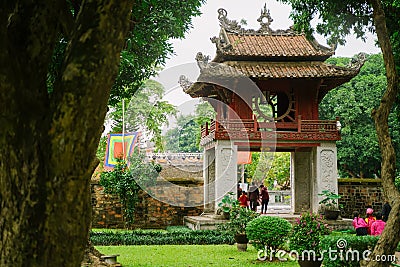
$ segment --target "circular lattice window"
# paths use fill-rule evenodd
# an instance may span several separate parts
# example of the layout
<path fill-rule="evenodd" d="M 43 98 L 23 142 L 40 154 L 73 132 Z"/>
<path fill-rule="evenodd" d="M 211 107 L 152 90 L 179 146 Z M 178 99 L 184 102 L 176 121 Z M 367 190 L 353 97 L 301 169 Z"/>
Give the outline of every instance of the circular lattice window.
<path fill-rule="evenodd" d="M 292 93 L 282 92 L 272 92 L 266 91 L 264 97 L 257 96 L 253 98 L 253 106 L 254 112 L 258 119 L 258 120 L 262 119 L 264 121 L 268 122 L 273 120 L 277 122 L 291 122 L 295 121 L 295 103 L 294 98 Z"/>

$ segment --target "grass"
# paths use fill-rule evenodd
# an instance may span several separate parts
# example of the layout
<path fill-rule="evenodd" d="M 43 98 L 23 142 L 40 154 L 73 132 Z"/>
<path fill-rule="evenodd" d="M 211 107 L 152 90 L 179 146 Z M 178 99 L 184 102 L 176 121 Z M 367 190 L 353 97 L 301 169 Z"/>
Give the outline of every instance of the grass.
<path fill-rule="evenodd" d="M 264 266 L 266 263 L 269 266 L 281 266 L 283 267 L 298 266 L 297 262 L 293 261 L 285 262 L 262 262 L 257 259 L 257 251 L 249 244 L 247 252 L 239 252 L 235 245 L 164 245 L 160 246 L 95 246 L 99 251 L 107 255 L 120 254 L 117 259 L 123 267 L 204 267 L 202 266 L 220 267 L 233 266 L 231 267 Z"/>

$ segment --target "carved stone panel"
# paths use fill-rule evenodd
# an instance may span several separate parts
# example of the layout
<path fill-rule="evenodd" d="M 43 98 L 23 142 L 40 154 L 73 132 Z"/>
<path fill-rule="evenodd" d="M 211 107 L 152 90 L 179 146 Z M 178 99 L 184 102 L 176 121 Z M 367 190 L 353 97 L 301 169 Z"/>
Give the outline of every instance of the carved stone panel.
<path fill-rule="evenodd" d="M 230 192 L 236 192 L 237 176 L 237 146 L 232 143 L 234 142 L 226 141 L 217 141 L 215 149 L 215 201 L 216 199 L 215 208 L 221 200 L 223 196 Z"/>

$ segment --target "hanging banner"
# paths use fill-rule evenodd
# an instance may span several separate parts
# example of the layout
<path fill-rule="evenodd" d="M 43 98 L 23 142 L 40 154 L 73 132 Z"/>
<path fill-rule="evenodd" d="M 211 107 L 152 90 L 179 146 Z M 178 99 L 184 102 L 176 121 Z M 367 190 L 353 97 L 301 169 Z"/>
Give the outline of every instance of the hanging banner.
<path fill-rule="evenodd" d="M 238 151 L 237 154 L 237 164 L 251 164 L 252 160 L 251 156 L 251 152 L 245 151 Z"/>
<path fill-rule="evenodd" d="M 128 156 L 132 155 L 136 143 L 140 132 L 132 132 L 130 133 L 126 133 L 123 135 L 122 133 L 116 134 L 108 134 L 108 137 L 105 157 L 104 164 L 104 168 L 107 170 L 113 169 L 117 163 L 117 159 L 122 159 L 126 160 Z"/>

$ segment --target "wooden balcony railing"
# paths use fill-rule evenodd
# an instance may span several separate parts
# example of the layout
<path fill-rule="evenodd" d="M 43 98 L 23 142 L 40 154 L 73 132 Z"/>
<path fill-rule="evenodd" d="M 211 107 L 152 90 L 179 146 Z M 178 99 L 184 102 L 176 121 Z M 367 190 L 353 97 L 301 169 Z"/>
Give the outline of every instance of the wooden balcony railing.
<path fill-rule="evenodd" d="M 292 133 L 293 136 L 298 136 L 300 140 L 304 135 L 312 136 L 318 141 L 318 134 L 325 137 L 321 139 L 325 139 L 340 140 L 340 135 L 338 127 L 338 118 L 335 120 L 302 120 L 300 115 L 298 117 L 297 122 L 290 123 L 284 122 L 269 123 L 263 122 L 259 123 L 255 120 L 248 119 L 246 120 L 235 120 L 213 121 L 209 124 L 202 126 L 201 133 L 201 137 L 204 138 L 211 134 L 221 136 L 220 133 L 233 133 L 238 132 L 256 133 L 261 134 L 264 132 L 273 132 L 277 134 L 281 133 Z"/>

